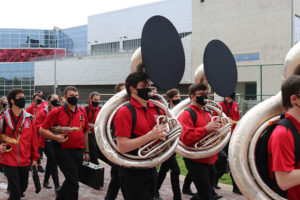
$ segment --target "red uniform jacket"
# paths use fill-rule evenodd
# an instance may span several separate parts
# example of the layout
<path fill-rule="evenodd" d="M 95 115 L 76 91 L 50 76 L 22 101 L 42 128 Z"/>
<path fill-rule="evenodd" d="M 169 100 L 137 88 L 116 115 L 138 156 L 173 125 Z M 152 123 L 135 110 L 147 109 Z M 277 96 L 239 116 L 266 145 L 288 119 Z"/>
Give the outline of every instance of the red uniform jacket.
<path fill-rule="evenodd" d="M 51 110 L 49 106 L 46 107 L 42 110 L 37 113 L 36 122 L 35 121 L 36 127 L 37 132 L 38 132 L 43 123 L 46 118 L 46 117 Z M 45 147 L 45 138 L 41 133 L 39 136 L 39 146 L 43 148 Z"/>
<path fill-rule="evenodd" d="M 100 111 L 100 107 L 98 105 L 95 109 L 90 103 L 88 106 L 83 108 L 83 110 L 87 116 L 88 118 L 88 123 L 93 124 L 95 124 L 96 119 Z M 86 109 L 88 109 L 88 113 L 87 115 Z M 94 132 L 93 130 L 92 132 Z"/>
<path fill-rule="evenodd" d="M 153 129 L 153 127 L 157 124 L 156 120 L 159 115 L 155 105 L 152 102 L 148 101 L 148 105 L 147 109 L 142 105 L 135 99 L 131 97 L 130 102 L 132 104 L 136 111 L 136 123 L 133 131 L 136 137 L 138 137 L 144 135 Z M 130 111 L 126 106 L 122 106 L 117 112 L 113 120 L 115 128 L 115 135 L 117 136 L 121 136 L 130 138 L 131 137 L 132 125 L 132 116 Z M 165 114 L 164 113 L 161 109 L 160 112 L 161 114 Z"/>
<path fill-rule="evenodd" d="M 269 140 L 268 145 L 268 151 L 269 155 L 268 159 L 269 169 L 271 176 L 275 174 L 273 173 L 276 171 L 290 172 L 295 169 L 300 169 L 300 161 L 295 166 L 295 146 L 293 134 L 285 126 L 277 125 L 272 134 Z M 288 200 L 300 200 L 300 184 L 289 189 L 288 190 Z M 290 119 L 293 123 L 297 129 L 300 134 L 300 122 L 296 120 L 293 116 L 287 113 L 286 117 Z"/>
<path fill-rule="evenodd" d="M 22 132 L 21 130 L 19 144 L 8 144 L 12 147 L 12 151 L 8 152 L 2 153 L 2 164 L 14 167 L 23 166 L 29 166 L 31 159 L 37 161 L 39 157 L 38 148 L 38 140 L 35 127 L 34 121 L 30 119 L 31 115 L 27 112 L 23 111 L 21 116 L 17 124 L 16 132 L 13 135 L 12 133 L 16 125 L 14 123 L 12 116 L 12 112 L 13 111 L 9 110 L 4 113 L 5 121 L 6 125 L 5 130 L 2 130 L 1 131 L 1 134 L 5 134 L 10 137 L 16 139 L 20 128 L 23 121 Z M 1 115 L 0 120 L 1 128 L 2 129 L 3 125 L 3 119 Z M 17 122 L 18 116 L 14 116 L 14 117 Z"/>
<path fill-rule="evenodd" d="M 223 112 L 225 113 L 228 118 L 229 116 L 232 120 L 236 121 L 240 120 L 239 108 L 238 107 L 237 103 L 233 101 L 230 103 L 229 103 L 224 100 L 225 101 L 223 101 L 219 103 L 222 107 L 223 108 Z M 233 131 L 236 125 L 237 124 L 233 124 L 232 128 L 232 132 Z"/>
<path fill-rule="evenodd" d="M 37 116 L 37 113 L 41 111 L 47 107 L 47 102 L 45 101 L 43 101 L 38 108 L 34 102 L 32 102 L 28 108 L 27 107 L 26 112 L 30 113 L 33 117 L 34 119 L 35 120 Z"/>
<path fill-rule="evenodd" d="M 183 130 L 181 134 L 181 140 L 186 146 L 190 146 L 193 147 L 195 143 L 209 134 L 206 129 L 205 126 L 211 121 L 211 117 L 212 117 L 210 113 L 206 111 L 201 109 L 194 105 L 190 105 L 189 107 L 190 107 L 196 112 L 197 116 L 197 120 L 195 126 L 194 125 L 192 118 L 189 112 L 185 110 L 182 113 L 179 117 L 178 120 L 182 125 L 183 126 Z M 193 159 L 193 161 L 208 164 L 214 164 L 216 161 L 218 156 L 218 152 L 217 154 L 211 156 L 207 158 L 199 159 Z"/>
<path fill-rule="evenodd" d="M 84 148 L 83 137 L 85 132 L 89 130 L 87 117 L 82 108 L 81 108 L 77 106 L 74 112 L 66 105 L 68 104 L 64 104 L 64 105 L 57 108 L 51 111 L 47 116 L 42 126 L 42 128 L 49 130 L 52 126 L 56 125 L 61 126 L 76 127 L 80 127 L 80 124 L 82 124 L 82 127 L 80 131 L 75 131 L 65 133 L 69 136 L 68 140 L 63 143 L 61 143 L 61 148 L 64 149 L 73 149 Z M 80 121 L 82 117 L 83 121 Z"/>

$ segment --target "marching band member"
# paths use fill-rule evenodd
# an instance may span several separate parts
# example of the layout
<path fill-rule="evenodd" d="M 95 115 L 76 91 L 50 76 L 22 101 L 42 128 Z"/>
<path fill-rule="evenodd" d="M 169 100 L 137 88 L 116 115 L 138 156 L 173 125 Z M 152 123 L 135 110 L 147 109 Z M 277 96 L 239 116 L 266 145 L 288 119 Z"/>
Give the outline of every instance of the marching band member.
<path fill-rule="evenodd" d="M 8 94 L 8 100 L 10 109 L 5 112 L 4 117 L 1 116 L 0 124 L 1 128 L 1 133 L 11 138 L 16 139 L 19 137 L 19 144 L 9 144 L 13 149 L 9 152 L 5 152 L 6 148 L 6 144 L 1 144 L 2 163 L 4 167 L 5 174 L 7 178 L 9 187 L 9 200 L 18 200 L 23 197 L 28 185 L 29 169 L 30 163 L 32 159 L 32 166 L 37 167 L 37 161 L 39 157 L 38 148 L 38 139 L 36 133 L 34 121 L 31 115 L 24 110 L 23 109 L 25 105 L 24 91 L 20 88 L 16 88 L 11 90 Z"/>
<path fill-rule="evenodd" d="M 270 174 L 275 177 L 278 185 L 283 191 L 287 190 L 287 199 L 292 200 L 300 200 L 300 165 L 299 158 L 296 164 L 295 147 L 295 140 L 291 130 L 281 125 L 277 125 L 273 131 L 268 142 L 268 152 L 269 156 L 268 159 Z M 287 110 L 285 117 L 289 119 L 298 131 L 299 134 L 300 126 L 300 76 L 298 75 L 296 76 L 292 76 L 286 80 L 283 84 L 281 88 L 283 105 Z"/>
<path fill-rule="evenodd" d="M 119 176 L 119 166 L 115 164 L 111 163 L 111 169 L 110 173 L 111 175 L 111 179 L 108 188 L 106 196 L 105 195 L 105 200 L 115 200 L 118 195 L 119 189 L 120 189 Z M 115 91 L 116 93 L 120 92 L 125 89 L 125 83 L 118 83 L 115 87 Z"/>
<path fill-rule="evenodd" d="M 0 100 L 0 111 L 1 115 L 5 113 L 4 112 L 8 109 L 9 105 L 8 107 L 8 101 L 6 96 L 3 96 Z"/>
<path fill-rule="evenodd" d="M 49 183 L 50 174 L 51 175 L 55 186 L 55 192 L 57 193 L 60 187 L 58 173 L 58 169 L 56 160 L 54 154 L 53 148 L 51 143 L 51 139 L 46 138 L 46 140 L 42 134 L 39 137 L 40 144 L 44 149 L 44 151 L 47 157 L 47 160 L 45 174 L 44 179 L 43 186 L 48 189 L 51 189 L 52 187 Z M 59 103 L 58 96 L 55 94 L 50 94 L 47 99 L 48 101 L 48 106 L 43 110 L 39 112 L 38 112 L 36 120 L 36 128 L 39 130 L 42 125 L 48 114 L 49 113 L 60 105 Z"/>
<path fill-rule="evenodd" d="M 33 101 L 30 105 L 26 110 L 26 112 L 30 113 L 33 117 L 34 121 L 36 119 L 37 115 L 37 113 L 45 109 L 47 106 L 45 101 L 43 101 L 42 96 L 43 93 L 41 91 L 33 94 Z M 42 149 L 41 143 L 39 149 L 40 157 L 38 161 L 38 171 L 43 173 L 44 171 L 43 167 L 41 165 L 41 160 L 43 152 L 43 147 Z M 38 129 L 36 129 L 37 131 L 38 138 L 39 138 L 39 134 Z"/>
<path fill-rule="evenodd" d="M 77 106 L 78 100 L 78 92 L 77 88 L 72 86 L 67 86 L 64 91 L 64 96 L 66 100 L 65 104 L 51 111 L 47 116 L 40 130 L 41 134 L 42 134 L 47 138 L 53 140 L 53 147 L 56 160 L 59 167 L 65 177 L 65 180 L 61 188 L 58 192 L 56 198 L 58 200 L 78 200 L 78 194 L 79 186 L 78 182 L 80 174 L 80 168 L 82 167 L 83 157 L 84 154 L 84 161 L 89 161 L 88 133 L 89 129 L 87 117 L 82 108 Z M 70 127 L 76 127 L 76 130 L 69 132 L 55 135 L 50 129 L 54 126 L 59 126 L 63 128 Z M 68 139 L 65 142 L 65 136 L 68 135 Z"/>
<path fill-rule="evenodd" d="M 143 72 L 133 72 L 127 77 L 125 83 L 127 92 L 130 97 L 130 103 L 136 111 L 137 120 L 133 128 L 132 115 L 128 107 L 122 106 L 117 112 L 113 121 L 115 128 L 115 132 L 118 148 L 121 153 L 125 153 L 136 154 L 136 149 L 155 139 L 166 140 L 164 132 L 168 128 L 164 125 L 156 125 L 156 118 L 159 114 L 156 106 L 149 101 L 150 83 L 148 75 Z M 135 200 L 139 199 L 148 200 L 153 200 L 154 195 L 153 190 L 155 180 L 154 178 L 155 168 L 149 168 L 139 169 L 123 167 L 119 167 L 119 173 L 121 188 L 125 200 Z"/>
<path fill-rule="evenodd" d="M 177 162 L 176 158 L 176 154 L 174 153 L 169 159 L 162 163 L 158 174 L 157 183 L 157 190 L 155 196 L 158 199 L 160 199 L 159 189 L 160 189 L 163 182 L 169 169 L 171 170 L 170 176 L 171 178 L 171 183 L 173 194 L 174 194 L 173 199 L 176 200 L 181 200 L 180 183 L 179 181 L 180 169 Z M 168 90 L 166 94 L 170 109 L 171 109 L 180 102 L 180 95 L 179 91 L 175 87 L 174 89 Z"/>
<path fill-rule="evenodd" d="M 193 83 L 189 88 L 189 96 L 192 103 L 189 107 L 197 116 L 197 120 L 195 124 L 190 113 L 187 109 L 182 112 L 178 119 L 183 126 L 183 130 L 181 136 L 181 140 L 184 144 L 188 146 L 192 146 L 201 139 L 210 133 L 216 131 L 220 126 L 220 122 L 211 122 L 212 117 L 210 113 L 204 109 L 205 101 L 207 98 L 208 91 L 206 86 L 200 83 Z M 197 189 L 197 194 L 190 199 L 194 200 L 199 199 L 218 199 L 222 197 L 218 195 L 214 192 L 213 185 L 213 180 L 214 172 L 213 165 L 217 159 L 217 153 L 207 158 L 199 159 L 192 159 L 184 158 L 185 164 Z"/>
<path fill-rule="evenodd" d="M 89 150 L 90 162 L 91 162 L 98 165 L 99 164 L 98 159 L 100 150 L 99 149 L 97 145 L 95 136 L 94 127 L 95 121 L 100 111 L 99 102 L 100 104 L 100 94 L 97 92 L 91 92 L 89 96 L 89 104 L 83 109 L 88 118 L 88 122 L 90 126 L 88 138 L 89 144 Z"/>
<path fill-rule="evenodd" d="M 222 107 L 224 114 L 232 120 L 236 122 L 240 120 L 240 117 L 238 105 L 234 100 L 235 96 L 235 92 L 234 92 L 229 96 L 225 97 L 224 100 L 219 103 Z M 221 178 L 226 172 L 227 164 L 228 150 L 229 142 L 225 147 L 220 153 L 217 161 L 215 166 L 217 171 L 216 176 L 216 180 L 214 184 L 215 189 L 219 189 L 221 188 L 217 185 L 219 178 Z M 230 172 L 230 175 L 232 180 L 233 188 L 233 192 L 239 194 L 241 194 L 231 174 Z M 231 131 L 232 133 L 236 125 L 236 123 L 233 123 Z"/>
<path fill-rule="evenodd" d="M 115 89 L 115 93 L 117 93 L 127 88 L 125 88 L 125 83 L 118 83 L 117 85 L 116 83 Z"/>

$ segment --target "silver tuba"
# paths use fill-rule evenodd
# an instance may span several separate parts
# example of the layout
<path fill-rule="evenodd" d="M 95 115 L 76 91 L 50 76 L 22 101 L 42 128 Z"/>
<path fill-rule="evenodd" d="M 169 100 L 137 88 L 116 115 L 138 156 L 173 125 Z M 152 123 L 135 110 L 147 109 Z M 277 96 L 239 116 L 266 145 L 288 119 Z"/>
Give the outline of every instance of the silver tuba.
<path fill-rule="evenodd" d="M 240 190 L 247 199 L 261 200 L 262 199 L 284 199 L 270 188 L 266 184 L 261 178 L 256 167 L 255 160 L 255 149 L 259 138 L 268 125 L 269 121 L 273 121 L 278 119 L 280 114 L 286 112 L 286 111 L 282 104 L 281 91 L 278 94 L 258 104 L 245 114 L 236 127 L 233 133 L 229 148 L 229 158 L 230 168 L 234 179 Z M 298 42 L 288 53 L 285 60 L 285 72 L 284 77 L 285 79 L 291 76 L 299 73 L 300 67 L 300 43 Z"/>
<path fill-rule="evenodd" d="M 129 101 L 129 96 L 125 90 L 118 93 L 108 100 L 102 108 L 96 120 L 95 125 L 96 140 L 101 151 L 110 161 L 121 166 L 140 168 L 147 168 L 155 166 L 169 158 L 173 153 L 179 141 L 179 138 L 182 128 L 181 124 L 176 120 L 162 96 L 151 93 L 149 95 L 155 95 L 159 97 L 161 101 L 149 100 L 155 105 L 164 111 L 166 115 L 160 115 L 157 119 L 157 124 L 167 124 L 168 130 L 166 138 L 166 141 L 154 140 L 138 149 L 137 155 L 128 154 L 128 153 L 123 154 L 119 152 L 112 130 L 112 123 L 114 116 L 120 107 Z M 151 61 L 155 61 L 159 60 L 157 56 L 153 56 L 151 51 L 154 51 L 160 55 L 169 54 L 177 43 L 180 52 L 179 57 L 183 58 L 183 65 L 184 63 L 184 56 L 183 49 L 179 35 L 174 27 L 166 18 L 159 16 L 154 16 L 147 21 L 143 29 L 142 40 L 142 47 L 137 49 L 134 53 L 131 59 L 131 71 L 133 72 L 141 70 L 145 70 L 155 84 L 164 89 L 169 89 L 166 85 L 173 81 L 168 81 L 168 77 L 164 77 L 168 82 L 162 83 L 156 76 L 164 74 L 164 72 L 157 74 L 153 73 L 157 68 L 153 70 L 152 67 L 158 64 L 158 68 L 161 68 L 169 64 L 164 59 L 162 63 L 154 63 Z M 153 46 L 151 40 L 151 36 L 148 35 L 149 32 L 154 32 L 159 35 L 164 39 L 168 38 L 170 44 L 164 44 L 163 41 L 155 44 L 165 45 L 163 46 Z M 163 30 L 155 28 L 155 24 L 163 25 L 162 27 L 170 29 L 167 31 L 159 34 L 158 33 Z M 179 67 L 181 67 L 180 71 L 184 71 L 184 65 Z M 168 36 L 171 28 L 171 37 Z M 139 67 L 143 65 L 145 69 Z M 166 47 L 168 50 L 162 50 Z M 181 80 L 183 74 L 182 72 L 180 80 Z M 174 40 L 170 42 L 170 38 Z M 168 55 L 164 57 L 167 59 Z M 172 86 L 174 88 L 174 82 Z"/>
<path fill-rule="evenodd" d="M 176 153 L 184 157 L 192 159 L 196 159 L 209 157 L 215 154 L 223 149 L 229 141 L 230 137 L 230 133 L 232 124 L 231 120 L 222 112 L 222 107 L 218 104 L 211 100 L 207 100 L 207 105 L 205 105 L 205 108 L 211 110 L 219 115 L 215 117 L 211 120 L 215 120 L 216 118 L 222 122 L 222 127 L 216 132 L 210 134 L 196 143 L 194 147 L 189 147 L 185 145 L 180 141 L 176 149 Z M 194 82 L 199 83 L 205 84 L 209 89 L 209 86 L 205 74 L 203 64 L 201 64 L 196 70 L 194 78 Z M 190 98 L 187 98 L 172 109 L 173 114 L 178 118 L 179 116 L 184 110 L 187 106 L 191 104 Z"/>

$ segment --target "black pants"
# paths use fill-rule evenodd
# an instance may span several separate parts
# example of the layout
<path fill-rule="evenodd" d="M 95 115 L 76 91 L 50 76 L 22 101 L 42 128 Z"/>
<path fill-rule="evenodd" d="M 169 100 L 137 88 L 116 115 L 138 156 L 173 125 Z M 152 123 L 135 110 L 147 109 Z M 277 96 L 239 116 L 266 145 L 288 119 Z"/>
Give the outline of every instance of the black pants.
<path fill-rule="evenodd" d="M 81 149 L 73 149 L 63 150 L 58 146 L 57 142 L 52 141 L 52 142 L 54 149 L 55 157 L 57 161 L 57 163 L 60 169 L 64 175 L 65 179 L 60 190 L 58 192 L 56 198 L 56 200 L 78 200 L 78 195 L 79 185 L 78 181 L 82 170 L 83 154 L 83 150 Z"/>
<path fill-rule="evenodd" d="M 104 162 L 112 166 L 114 164 L 108 160 L 103 154 L 100 150 L 97 144 L 95 136 L 95 133 L 89 133 L 88 137 L 89 143 L 89 150 L 90 162 L 91 162 L 98 165 L 99 164 L 98 159 L 98 158 Z"/>
<path fill-rule="evenodd" d="M 119 174 L 122 193 L 125 200 L 153 200 L 154 196 L 154 192 L 153 190 L 155 183 L 154 172 L 155 174 L 155 168 L 143 169 L 137 169 L 131 168 L 119 167 Z"/>
<path fill-rule="evenodd" d="M 53 181 L 56 188 L 59 187 L 58 167 L 55 157 L 54 152 L 51 141 L 47 140 L 45 142 L 45 146 L 44 153 L 45 153 L 47 157 L 46 170 L 45 169 L 44 183 L 47 183 L 49 180 L 51 174 Z"/>
<path fill-rule="evenodd" d="M 171 174 L 170 172 L 172 190 L 174 195 L 173 199 L 176 200 L 180 200 L 181 198 L 180 184 L 179 181 L 180 169 L 177 162 L 176 158 L 176 154 L 173 154 L 169 159 L 162 163 L 158 174 L 157 187 L 157 191 L 159 191 L 169 169 L 171 169 Z"/>
<path fill-rule="evenodd" d="M 228 173 L 228 168 L 227 155 L 225 151 L 223 150 L 222 149 L 219 153 L 218 158 L 215 164 L 216 175 L 216 179 L 214 184 L 218 184 L 218 180 L 226 173 Z"/>
<path fill-rule="evenodd" d="M 38 151 L 40 156 L 38 160 L 37 159 L 37 164 L 40 165 L 41 165 L 41 159 L 43 156 L 43 148 L 41 147 L 40 146 Z"/>
<path fill-rule="evenodd" d="M 185 158 L 184 157 L 185 164 L 191 176 L 191 178 L 195 185 L 197 189 L 197 195 L 194 199 L 208 200 L 212 199 L 213 194 L 215 193 L 213 189 L 213 185 L 214 175 L 215 174 L 214 170 L 213 165 L 205 164 L 193 161 L 189 159 Z"/>
<path fill-rule="evenodd" d="M 5 164 L 4 169 L 6 177 L 7 176 L 9 188 L 10 195 L 9 196 L 9 200 L 20 200 L 22 194 L 26 191 L 28 184 L 29 170 L 29 166 L 21 167 L 16 167 L 6 166 Z"/>
<path fill-rule="evenodd" d="M 191 176 L 190 172 L 188 172 L 184 180 L 183 186 L 183 190 L 189 190 L 192 182 Z"/>
<path fill-rule="evenodd" d="M 106 200 L 115 200 L 118 194 L 120 188 L 119 171 L 119 166 L 117 165 L 113 165 L 112 164 L 110 173 L 111 175 L 111 180 L 108 187 L 107 193 L 105 199 Z"/>

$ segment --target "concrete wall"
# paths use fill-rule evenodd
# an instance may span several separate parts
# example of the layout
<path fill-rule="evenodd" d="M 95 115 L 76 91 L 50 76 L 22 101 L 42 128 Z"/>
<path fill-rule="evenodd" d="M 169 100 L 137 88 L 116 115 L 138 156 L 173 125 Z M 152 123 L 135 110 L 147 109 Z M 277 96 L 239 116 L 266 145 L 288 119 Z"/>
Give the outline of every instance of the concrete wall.
<path fill-rule="evenodd" d="M 56 74 L 57 84 L 60 85 L 114 85 L 120 82 L 124 82 L 127 76 L 130 72 L 130 61 L 132 54 L 114 54 L 112 55 L 104 55 L 83 57 L 80 59 L 76 58 L 70 59 L 58 59 L 56 63 L 57 72 Z M 45 86 L 54 84 L 54 60 L 50 61 L 35 62 L 35 86 Z M 191 64 L 191 35 L 190 35 L 182 39 L 183 44 L 185 52 L 186 64 L 184 76 L 181 82 L 182 84 L 187 83 L 191 83 L 192 78 L 191 71 L 192 71 Z"/>
<path fill-rule="evenodd" d="M 204 49 L 208 42 L 213 39 L 218 39 L 223 41 L 231 50 L 233 54 L 259 53 L 259 60 L 251 61 L 237 62 L 238 66 L 247 65 L 283 64 L 285 56 L 291 46 L 291 1 L 283 0 L 223 0 L 222 3 L 217 0 L 205 0 L 204 4 L 197 0 L 192 0 L 193 21 L 192 50 L 192 71 L 194 72 L 197 66 L 202 63 Z M 278 92 L 280 88 L 282 71 L 282 67 L 263 67 L 263 79 L 262 84 L 264 94 L 274 94 Z M 260 94 L 260 73 L 257 67 L 244 67 L 238 69 L 238 82 L 257 81 L 257 93 Z M 295 4 L 299 6 L 299 0 L 295 0 Z"/>

